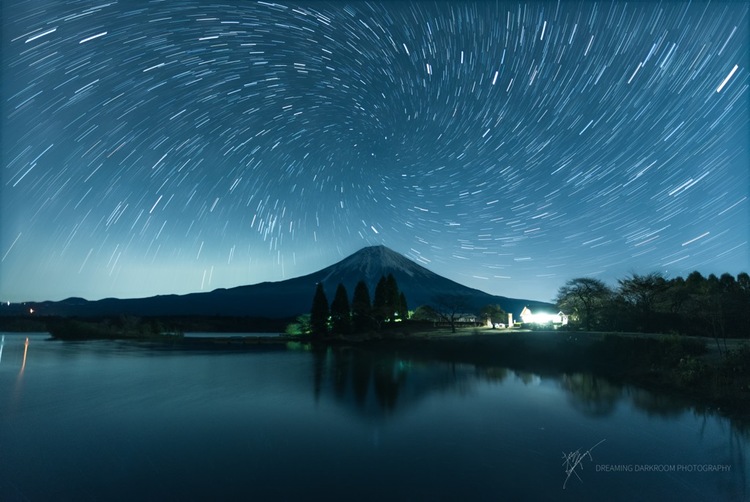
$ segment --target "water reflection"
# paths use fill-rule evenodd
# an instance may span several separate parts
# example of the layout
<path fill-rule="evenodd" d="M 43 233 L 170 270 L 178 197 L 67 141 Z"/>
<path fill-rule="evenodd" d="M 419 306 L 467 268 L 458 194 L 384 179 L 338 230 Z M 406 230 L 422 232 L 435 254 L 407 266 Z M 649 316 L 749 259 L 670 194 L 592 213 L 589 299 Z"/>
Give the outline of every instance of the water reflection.
<path fill-rule="evenodd" d="M 177 348 L 111 341 L 68 343 L 8 334 L 0 343 L 0 445 L 0 498 L 6 501 L 13 471 L 27 474 L 13 481 L 30 501 L 70 498 L 86 489 L 92 499 L 138 499 L 147 489 L 154 499 L 243 498 L 250 484 L 269 500 L 323 499 L 344 500 L 353 493 L 371 493 L 370 500 L 385 500 L 397 492 L 405 500 L 521 500 L 616 500 L 681 498 L 685 500 L 747 500 L 746 454 L 750 441 L 741 428 L 686 401 L 643 391 L 583 373 L 553 373 L 477 362 L 466 358 L 402 344 L 389 346 L 281 347 L 233 345 L 220 349 Z M 596 473 L 593 464 L 698 463 L 731 464 L 731 473 L 661 475 Z M 564 475 L 559 453 L 588 448 L 604 439 L 580 481 L 562 490 Z M 49 473 L 42 485 L 36 477 L 40 471 Z M 289 472 L 294 472 L 295 483 L 288 483 Z"/>
<path fill-rule="evenodd" d="M 561 395 L 580 420 L 591 420 L 605 429 L 627 430 L 640 442 L 653 443 L 648 434 L 632 423 L 648 424 L 650 420 L 662 426 L 673 427 L 675 444 L 690 443 L 713 445 L 706 452 L 714 462 L 732 466 L 732 470 L 737 473 L 722 490 L 733 495 L 748 493 L 747 445 L 750 438 L 745 422 L 725 419 L 708 410 L 700 408 L 684 398 L 655 393 L 613 382 L 588 373 L 541 374 L 495 366 L 477 365 L 433 359 L 416 351 L 383 350 L 358 347 L 319 347 L 310 349 L 313 362 L 313 391 L 316 402 L 331 400 L 366 422 L 399 422 L 402 416 L 417 413 L 423 403 L 431 399 L 444 400 L 452 395 L 467 396 L 482 393 L 508 403 L 510 413 L 514 415 L 517 402 L 526 399 L 537 399 L 540 393 L 551 396 Z M 650 450 L 630 452 L 631 457 L 609 449 L 612 459 L 630 458 L 626 463 L 649 462 L 659 456 Z M 683 458 L 679 448 L 671 447 L 666 453 L 679 461 Z M 551 404 L 549 410 L 559 411 L 559 404 Z M 618 439 L 612 437 L 611 449 Z"/>
<path fill-rule="evenodd" d="M 560 385 L 568 394 L 568 400 L 571 406 L 586 416 L 597 417 L 606 417 L 613 413 L 623 396 L 623 386 L 614 385 L 605 380 L 586 373 L 574 373 L 572 374 L 563 374 L 560 378 Z"/>
<path fill-rule="evenodd" d="M 687 398 L 660 393 L 655 393 L 621 384 L 587 373 L 537 374 L 533 372 L 497 366 L 477 365 L 433 359 L 428 355 L 419 352 L 355 347 L 305 347 L 313 357 L 313 391 L 316 402 L 323 397 L 333 399 L 361 415 L 369 414 L 387 416 L 409 408 L 433 394 L 449 392 L 461 395 L 471 394 L 483 382 L 501 385 L 510 378 L 526 386 L 551 385 L 564 391 L 568 404 L 584 417 L 602 419 L 611 416 L 619 409 L 630 407 L 643 412 L 648 416 L 666 419 L 675 418 L 688 411 L 698 415 L 714 416 L 712 410 L 697 406 Z M 730 422 L 744 437 L 749 437 L 747 421 L 736 418 Z"/>
<path fill-rule="evenodd" d="M 14 360 L 19 362 L 20 366 L 18 375 L 19 379 L 23 374 L 26 368 L 29 353 L 30 337 L 18 335 L 8 335 L 8 339 L 4 333 L 0 338 L 0 363 L 6 366 L 13 363 Z M 19 343 L 21 339 L 25 340 L 21 343 Z M 5 356 L 5 362 L 2 361 Z"/>
<path fill-rule="evenodd" d="M 368 352 L 349 348 L 323 348 L 314 348 L 312 352 L 314 361 L 313 369 L 315 400 L 320 400 L 322 390 L 329 390 L 333 397 L 339 401 L 349 404 L 358 410 L 369 412 L 377 408 L 386 414 L 396 410 L 401 389 L 406 385 L 407 369 L 403 362 L 394 357 L 386 358 L 379 358 Z"/>
<path fill-rule="evenodd" d="M 18 409 L 24 394 L 24 376 L 27 366 L 30 351 L 31 337 L 19 335 L 8 335 L 2 334 L 0 338 L 0 376 L 4 373 L 8 374 L 7 386 L 5 392 L 8 399 L 8 413 L 14 413 Z M 38 335 L 33 337 L 35 345 L 39 337 Z"/>
<path fill-rule="evenodd" d="M 650 416 L 664 418 L 674 418 L 678 416 L 685 410 L 690 408 L 690 403 L 686 400 L 678 397 L 648 392 L 641 389 L 633 388 L 626 388 L 621 391 L 632 403 L 636 408 L 645 412 Z"/>
<path fill-rule="evenodd" d="M 19 377 L 23 375 L 26 365 L 28 351 L 29 343 L 29 339 L 27 336 L 24 343 L 24 347 L 23 358 L 21 368 L 19 373 Z"/>
<path fill-rule="evenodd" d="M 323 396 L 331 397 L 362 416 L 387 416 L 411 407 L 434 392 L 450 390 L 461 393 L 470 392 L 476 369 L 469 365 L 428 362 L 401 356 L 397 353 L 390 354 L 349 347 L 316 347 L 311 350 L 313 361 L 313 391 L 316 402 Z M 507 376 L 506 370 L 494 368 L 487 372 L 487 377 L 499 382 Z"/>

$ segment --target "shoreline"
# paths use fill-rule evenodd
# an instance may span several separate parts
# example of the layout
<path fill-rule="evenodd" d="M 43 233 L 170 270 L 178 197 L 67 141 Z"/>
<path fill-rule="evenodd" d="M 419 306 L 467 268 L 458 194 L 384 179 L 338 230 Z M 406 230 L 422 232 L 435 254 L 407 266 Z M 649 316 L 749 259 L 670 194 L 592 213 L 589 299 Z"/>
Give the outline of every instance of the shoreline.
<path fill-rule="evenodd" d="M 206 339 L 194 346 L 209 349 L 267 347 L 284 348 L 291 342 L 327 350 L 348 349 L 398 351 L 402 356 L 433 361 L 473 364 L 478 367 L 501 367 L 540 374 L 564 374 L 587 373 L 617 383 L 686 400 L 696 410 L 717 412 L 726 417 L 741 422 L 744 429 L 750 431 L 750 371 L 745 362 L 750 359 L 750 341 L 742 339 L 726 340 L 728 355 L 719 355 L 713 338 L 652 334 L 626 333 L 501 330 L 465 328 L 455 333 L 445 330 L 419 331 L 406 334 L 399 332 L 340 337 L 317 341 L 298 336 L 232 338 Z M 187 339 L 187 346 L 193 345 L 193 339 Z"/>
<path fill-rule="evenodd" d="M 444 362 L 459 362 L 483 367 L 496 366 L 542 374 L 588 373 L 619 383 L 687 399 L 698 409 L 716 410 L 726 417 L 740 419 L 750 430 L 750 369 L 746 362 L 750 357 L 750 341 L 745 339 L 730 339 L 717 341 L 712 338 L 654 334 L 562 331 L 534 331 L 482 328 L 461 328 L 454 334 L 447 328 L 413 330 L 396 329 L 362 335 L 341 336 L 315 340 L 308 336 L 280 334 L 276 336 L 255 336 L 251 333 L 218 333 L 203 337 L 162 334 L 154 336 L 127 336 L 77 337 L 76 341 L 102 339 L 146 343 L 156 348 L 178 350 L 238 350 L 247 349 L 284 350 L 303 347 L 326 349 L 397 350 L 405 356 Z"/>

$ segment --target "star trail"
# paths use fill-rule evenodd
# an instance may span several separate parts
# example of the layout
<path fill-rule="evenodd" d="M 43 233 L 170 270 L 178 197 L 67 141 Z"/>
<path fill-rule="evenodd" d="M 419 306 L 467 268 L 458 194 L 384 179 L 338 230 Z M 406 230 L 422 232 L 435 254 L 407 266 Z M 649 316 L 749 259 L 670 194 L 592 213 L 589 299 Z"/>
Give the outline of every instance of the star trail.
<path fill-rule="evenodd" d="M 448 278 L 493 294 L 549 301 L 570 277 L 592 276 L 611 282 L 630 273 L 664 272 L 668 276 L 746 271 L 750 262 L 748 8 L 746 2 L 348 2 L 143 1 L 139 2 L 44 1 L 3 2 L 2 79 L 2 181 L 0 211 L 0 301 L 146 296 L 200 291 L 295 277 L 321 269 L 367 245 L 384 244 Z"/>

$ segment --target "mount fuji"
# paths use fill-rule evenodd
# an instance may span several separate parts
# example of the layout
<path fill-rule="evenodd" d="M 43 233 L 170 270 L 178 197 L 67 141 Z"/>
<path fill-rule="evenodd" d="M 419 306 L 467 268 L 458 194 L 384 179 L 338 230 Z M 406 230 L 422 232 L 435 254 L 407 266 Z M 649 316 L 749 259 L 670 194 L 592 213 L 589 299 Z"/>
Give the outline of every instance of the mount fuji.
<path fill-rule="evenodd" d="M 364 280 L 367 284 L 372 298 L 376 284 L 381 277 L 393 274 L 411 309 L 424 305 L 434 305 L 439 297 L 448 295 L 461 298 L 467 308 L 478 311 L 481 307 L 490 304 L 497 304 L 517 318 L 524 306 L 547 309 L 554 307 L 550 303 L 492 295 L 476 289 L 469 288 L 437 274 L 383 245 L 364 248 L 337 263 L 311 274 L 278 282 L 269 282 L 183 295 L 163 295 L 134 299 L 122 299 L 110 298 L 94 301 L 77 298 L 71 298 L 57 302 L 24 303 L 23 312 L 31 308 L 39 315 L 72 316 L 101 316 L 124 315 L 147 316 L 238 316 L 276 318 L 286 318 L 309 312 L 316 285 L 322 282 L 329 300 L 333 299 L 337 284 L 343 284 L 351 297 L 357 282 Z M 0 308 L 0 315 L 18 315 L 21 311 L 20 303 Z"/>

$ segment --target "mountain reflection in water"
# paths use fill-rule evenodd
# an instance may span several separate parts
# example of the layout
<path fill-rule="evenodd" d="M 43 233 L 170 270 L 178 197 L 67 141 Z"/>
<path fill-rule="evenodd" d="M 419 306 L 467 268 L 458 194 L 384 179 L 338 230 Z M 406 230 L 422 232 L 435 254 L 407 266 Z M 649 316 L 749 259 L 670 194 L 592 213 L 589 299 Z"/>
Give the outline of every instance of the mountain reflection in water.
<path fill-rule="evenodd" d="M 554 374 L 452 360 L 407 345 L 309 347 L 300 344 L 243 346 L 234 345 L 212 350 L 110 341 L 82 342 L 49 341 L 47 335 L 5 335 L 0 344 L 0 500 L 92 499 L 103 500 L 287 499 L 372 500 L 504 499 L 617 500 L 649 499 L 736 500 L 748 499 L 746 454 L 750 442 L 744 423 L 697 410 L 690 402 L 621 385 L 584 373 Z M 730 465 L 730 472 L 613 473 L 596 471 L 603 465 Z M 583 453 L 597 445 L 568 479 L 561 455 Z"/>
<path fill-rule="evenodd" d="M 414 406 L 434 392 L 451 392 L 463 395 L 469 394 L 484 382 L 499 384 L 511 378 L 527 386 L 538 386 L 542 382 L 555 385 L 564 391 L 569 405 L 587 417 L 604 418 L 614 413 L 619 406 L 628 405 L 651 416 L 667 418 L 676 417 L 683 413 L 694 411 L 692 402 L 686 398 L 656 393 L 621 384 L 587 373 L 540 374 L 496 366 L 476 365 L 459 362 L 435 361 L 413 349 L 407 353 L 389 348 L 320 346 L 313 347 L 294 344 L 293 348 L 310 352 L 313 359 L 313 391 L 317 402 L 325 394 L 361 414 L 387 416 Z M 731 423 L 739 431 L 750 429 L 750 422 L 737 419 Z"/>

